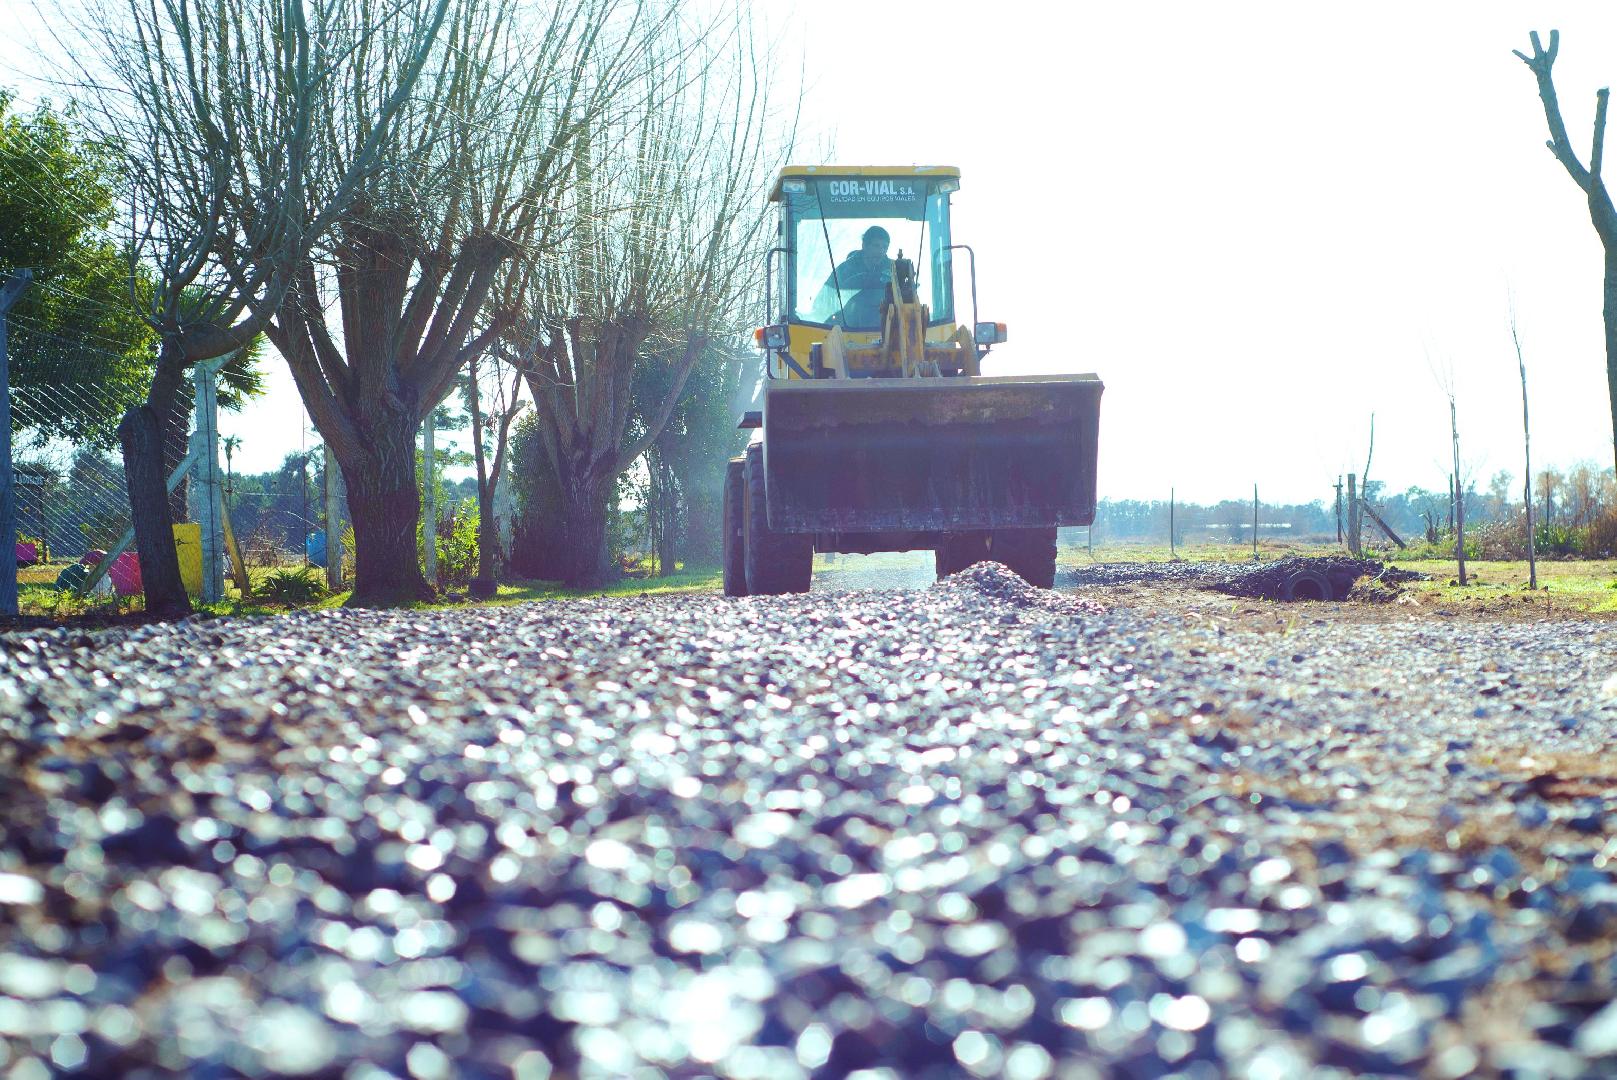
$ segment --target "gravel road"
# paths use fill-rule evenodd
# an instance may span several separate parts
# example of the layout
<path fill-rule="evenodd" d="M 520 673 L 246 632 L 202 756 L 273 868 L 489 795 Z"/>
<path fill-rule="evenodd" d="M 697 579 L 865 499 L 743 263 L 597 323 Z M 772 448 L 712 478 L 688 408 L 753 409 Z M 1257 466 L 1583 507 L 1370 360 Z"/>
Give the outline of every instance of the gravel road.
<path fill-rule="evenodd" d="M 412 613 L 320 612 L 106 631 L 33 633 L 0 640 L 0 1063 L 11 1078 L 127 1074 L 403 1076 L 841 1076 L 1151 1076 L 1283 1078 L 1361 1074 L 1592 1076 L 1617 1073 L 1617 754 L 1617 623 L 1341 618 L 1342 606 L 1235 600 L 1137 606 L 1104 594 L 1032 591 L 1001 567 L 983 565 L 940 585 L 901 591 L 823 588 L 801 597 L 613 599 Z"/>

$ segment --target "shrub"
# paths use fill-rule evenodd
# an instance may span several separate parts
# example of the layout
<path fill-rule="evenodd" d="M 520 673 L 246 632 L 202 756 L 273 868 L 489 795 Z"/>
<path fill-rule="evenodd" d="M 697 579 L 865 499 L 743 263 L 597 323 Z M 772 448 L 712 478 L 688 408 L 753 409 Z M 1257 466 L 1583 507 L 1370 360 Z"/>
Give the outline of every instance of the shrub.
<path fill-rule="evenodd" d="M 467 499 L 452 508 L 447 515 L 438 519 L 436 539 L 437 565 L 436 586 L 467 585 L 476 573 L 478 562 L 478 514 L 475 500 Z M 418 550 L 425 553 L 425 538 L 422 523 L 418 522 L 417 530 Z"/>
<path fill-rule="evenodd" d="M 1578 530 L 1568 526 L 1550 523 L 1539 523 L 1534 530 L 1534 540 L 1537 555 L 1541 557 L 1566 557 L 1578 553 L 1579 543 Z"/>
<path fill-rule="evenodd" d="M 1606 558 L 1617 557 L 1617 506 L 1605 510 L 1584 530 L 1579 553 L 1588 558 Z"/>
<path fill-rule="evenodd" d="M 313 568 L 305 566 L 292 569 L 279 569 L 268 575 L 259 585 L 257 595 L 264 600 L 296 606 L 314 603 L 325 595 L 324 583 L 319 572 Z"/>
<path fill-rule="evenodd" d="M 440 584 L 466 585 L 477 571 L 479 555 L 479 520 L 476 503 L 472 500 L 464 500 L 443 524 L 438 537 L 438 575 Z"/>
<path fill-rule="evenodd" d="M 1467 557 L 1488 560 L 1517 560 L 1526 558 L 1526 539 L 1525 514 L 1511 520 L 1485 523 L 1467 531 Z"/>

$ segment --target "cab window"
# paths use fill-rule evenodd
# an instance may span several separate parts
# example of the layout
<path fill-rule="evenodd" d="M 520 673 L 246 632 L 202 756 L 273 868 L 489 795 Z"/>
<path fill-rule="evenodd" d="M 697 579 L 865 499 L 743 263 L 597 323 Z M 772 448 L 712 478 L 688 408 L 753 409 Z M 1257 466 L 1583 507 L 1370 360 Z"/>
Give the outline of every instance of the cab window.
<path fill-rule="evenodd" d="M 875 177 L 807 180 L 802 191 L 788 194 L 787 228 L 792 268 L 787 276 L 794 321 L 855 330 L 880 330 L 880 309 L 897 258 L 901 255 L 915 265 L 919 299 L 928 304 L 933 324 L 953 321 L 952 271 L 947 195 L 930 179 Z"/>

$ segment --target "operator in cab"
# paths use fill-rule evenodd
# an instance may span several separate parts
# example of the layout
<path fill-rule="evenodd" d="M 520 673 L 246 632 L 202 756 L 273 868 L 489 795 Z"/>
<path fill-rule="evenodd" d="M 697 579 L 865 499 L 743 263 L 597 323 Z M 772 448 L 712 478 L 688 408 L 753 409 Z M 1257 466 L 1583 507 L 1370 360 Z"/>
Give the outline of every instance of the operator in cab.
<path fill-rule="evenodd" d="M 827 279 L 815 301 L 814 309 L 829 321 L 851 329 L 878 329 L 881 302 L 892 279 L 894 263 L 887 253 L 891 237 L 885 228 L 875 225 L 866 230 L 861 237 L 861 248 L 850 253 Z"/>

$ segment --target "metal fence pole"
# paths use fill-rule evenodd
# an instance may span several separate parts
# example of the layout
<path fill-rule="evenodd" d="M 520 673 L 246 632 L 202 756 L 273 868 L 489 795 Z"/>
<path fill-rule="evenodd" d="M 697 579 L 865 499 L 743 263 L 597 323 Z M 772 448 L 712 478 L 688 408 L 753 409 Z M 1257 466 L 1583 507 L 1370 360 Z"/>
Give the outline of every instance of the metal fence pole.
<path fill-rule="evenodd" d="M 1259 525 L 1259 502 L 1258 487 L 1254 483 L 1253 510 L 1253 558 L 1256 562 L 1260 557 L 1258 543 Z"/>
<path fill-rule="evenodd" d="M 11 407 L 9 382 L 7 318 L 10 309 L 21 296 L 32 280 L 32 271 L 24 269 L 12 272 L 6 282 L 0 286 L 0 553 L 4 556 L 3 570 L 0 574 L 0 617 L 15 618 L 19 613 L 15 544 L 17 539 L 16 502 L 11 453 Z"/>
<path fill-rule="evenodd" d="M 436 523 L 435 444 L 435 411 L 429 413 L 423 424 L 423 537 L 425 574 L 428 584 L 437 585 Z"/>
<path fill-rule="evenodd" d="M 195 433 L 198 453 L 197 470 L 202 489 L 203 520 L 201 524 L 202 572 L 202 599 L 204 603 L 216 603 L 224 598 L 224 556 L 222 483 L 218 459 L 217 398 L 217 365 L 200 363 L 195 370 L 197 427 Z"/>
<path fill-rule="evenodd" d="M 341 518 L 339 509 L 338 490 L 339 475 L 335 457 L 328 442 L 324 447 L 324 494 L 326 579 L 328 590 L 339 591 L 343 583 L 342 563 Z"/>

